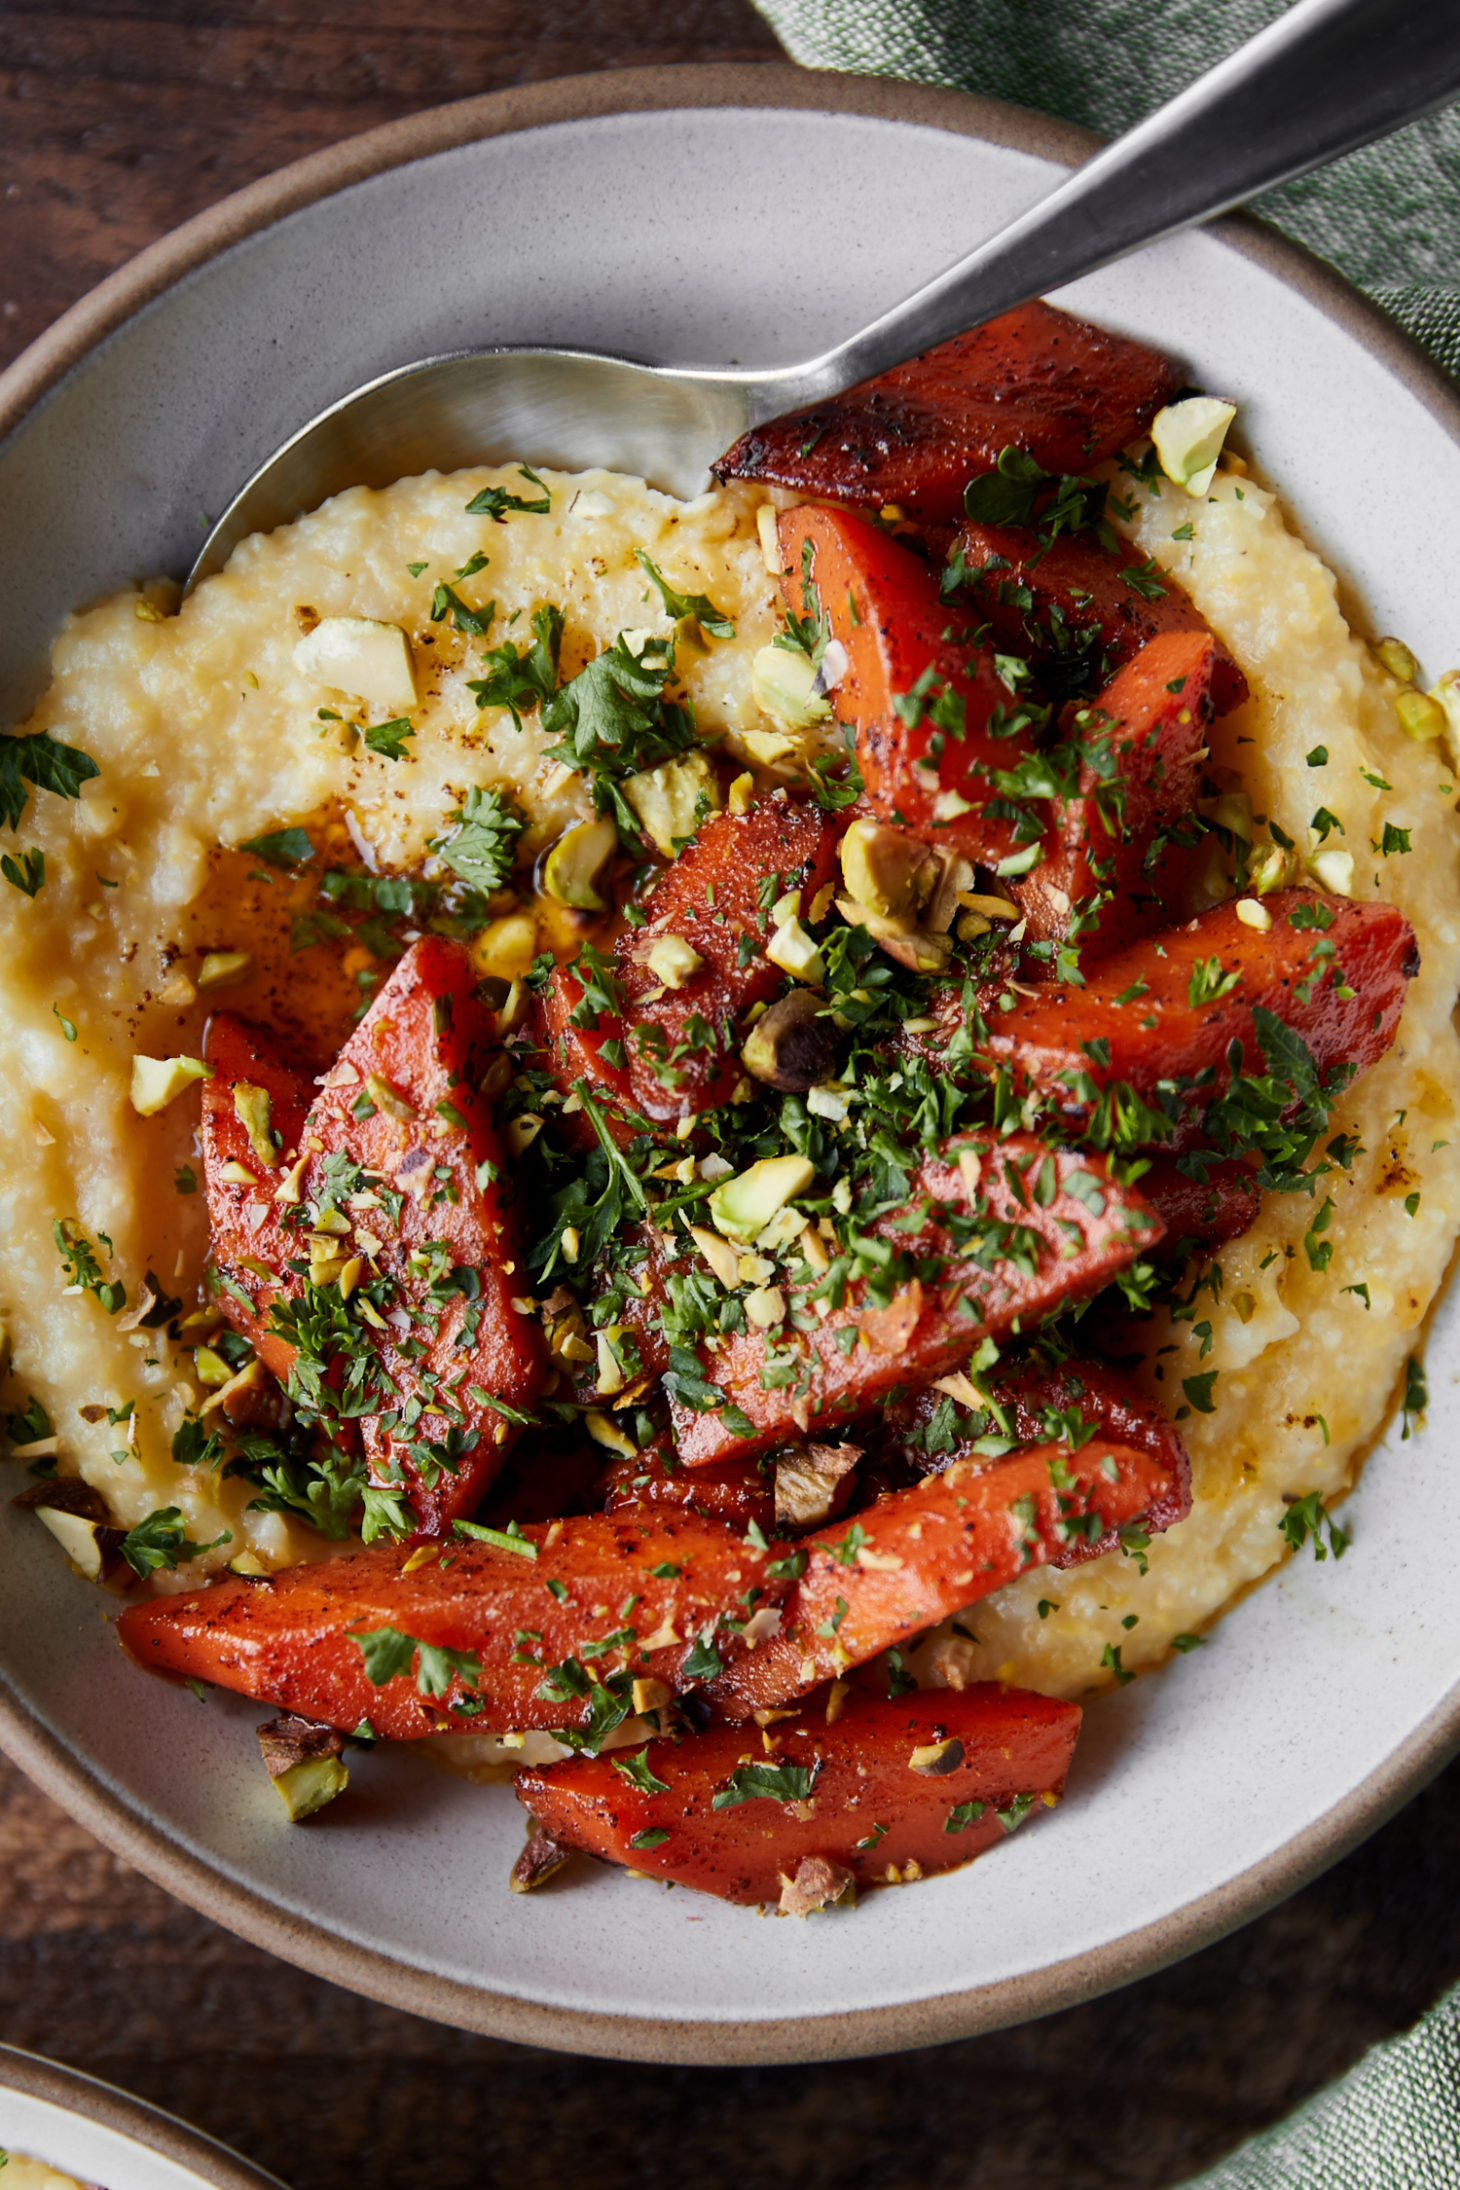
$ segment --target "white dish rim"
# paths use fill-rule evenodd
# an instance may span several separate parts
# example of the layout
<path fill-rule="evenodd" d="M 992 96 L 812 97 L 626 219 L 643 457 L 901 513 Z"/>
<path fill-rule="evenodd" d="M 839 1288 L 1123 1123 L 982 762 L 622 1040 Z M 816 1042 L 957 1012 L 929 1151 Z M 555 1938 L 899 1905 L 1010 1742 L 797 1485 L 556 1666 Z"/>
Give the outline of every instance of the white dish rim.
<path fill-rule="evenodd" d="M 556 2007 L 412 1967 L 289 1911 L 198 1858 L 129 1807 L 9 1689 L 0 1670 L 0 1748 L 50 1797 L 113 1851 L 186 1903 L 283 1959 L 368 1997 L 439 2022 L 528 2045 L 648 2062 L 732 2066 L 835 2059 L 942 2043 L 1053 2013 L 1145 1976 L 1219 1939 L 1288 1897 L 1378 1829 L 1460 1750 L 1460 1683 L 1375 1773 L 1265 1859 L 1149 1925 L 1036 1971 L 915 2001 L 837 2014 L 729 2022 L 653 2018 Z M 130 318 L 210 259 L 290 215 L 364 179 L 477 140 L 593 117 L 721 106 L 857 114 L 939 128 L 1073 167 L 1101 142 L 1088 131 L 998 101 L 904 82 L 755 62 L 617 70 L 513 88 L 425 111 L 346 140 L 251 184 L 157 241 L 76 303 L 0 375 L 0 441 L 10 434 L 75 367 Z M 1328 265 L 1254 217 L 1239 214 L 1212 225 L 1225 245 L 1275 274 L 1324 316 L 1352 334 L 1460 446 L 1460 397 L 1426 353 Z M 238 2185 L 272 2180 L 247 2170 Z"/>

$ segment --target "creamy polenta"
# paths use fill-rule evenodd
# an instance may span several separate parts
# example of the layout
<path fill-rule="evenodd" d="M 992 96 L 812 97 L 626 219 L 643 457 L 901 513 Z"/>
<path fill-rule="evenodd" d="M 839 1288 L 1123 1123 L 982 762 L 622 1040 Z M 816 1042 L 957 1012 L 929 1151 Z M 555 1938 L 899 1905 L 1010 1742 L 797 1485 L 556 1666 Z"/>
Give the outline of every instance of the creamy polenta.
<path fill-rule="evenodd" d="M 81 2185 L 73 2176 L 59 2171 L 47 2163 L 12 2152 L 3 2156 L 8 2190 L 96 2190 L 96 2186 Z"/>
<path fill-rule="evenodd" d="M 224 1386 L 198 1314 L 209 1243 L 190 1086 L 144 1116 L 133 1103 L 135 1061 L 200 1059 L 208 1013 L 221 1005 L 323 1044 L 380 977 L 367 941 L 338 952 L 279 844 L 291 829 L 341 866 L 379 876 L 432 873 L 433 850 L 474 789 L 508 792 L 526 819 L 525 850 L 539 854 L 594 811 L 582 778 L 551 758 L 531 708 L 476 704 L 483 637 L 526 639 L 546 602 L 564 610 L 563 676 L 629 631 L 667 637 L 681 624 L 665 593 L 708 597 L 734 635 L 685 639 L 678 666 L 702 736 L 766 780 L 793 780 L 807 758 L 756 667 L 781 620 L 756 521 L 765 490 L 734 485 L 682 504 L 625 477 L 483 470 L 346 493 L 289 528 L 252 540 L 179 607 L 165 586 L 126 592 L 71 619 L 55 646 L 52 685 L 27 726 L 89 754 L 99 771 L 72 800 L 36 791 L 18 835 L 46 864 L 35 896 L 12 887 L 0 905 L 0 1013 L 11 1063 L 0 1090 L 2 1311 L 10 1346 L 11 1436 L 23 1459 L 91 1485 L 123 1530 L 172 1508 L 181 1519 L 153 1586 L 182 1589 L 241 1559 L 260 1571 L 320 1557 L 322 1538 L 295 1514 L 257 1510 L 254 1483 L 173 1458 L 174 1438 Z M 1148 1572 L 1121 1558 L 1010 1584 L 977 1607 L 976 1637 L 941 1629 L 924 1645 L 923 1669 L 946 1684 L 993 1677 L 1068 1696 L 1108 1680 L 1113 1647 L 1128 1671 L 1154 1663 L 1281 1557 L 1288 1501 L 1343 1491 L 1393 1400 L 1460 1227 L 1460 1058 L 1450 1017 L 1460 979 L 1460 827 L 1446 746 L 1407 738 L 1395 716 L 1395 684 L 1344 624 L 1331 575 L 1287 525 L 1276 499 L 1232 466 L 1197 500 L 1169 485 L 1135 491 L 1128 526 L 1144 552 L 1181 582 L 1248 676 L 1252 697 L 1214 726 L 1211 757 L 1301 852 L 1327 850 L 1326 887 L 1395 903 L 1414 925 L 1422 957 L 1393 1049 L 1339 1099 L 1331 1124 L 1349 1154 L 1307 1194 L 1268 1195 L 1253 1228 L 1189 1275 L 1192 1312 L 1155 1318 L 1145 1376 L 1189 1444 L 1196 1496 L 1190 1517 L 1150 1546 Z M 399 629 L 410 643 L 408 702 L 368 701 L 329 680 L 330 653 L 310 636 L 345 617 Z M 560 906 L 524 890 L 504 899 L 473 946 L 480 969 L 510 980 L 572 937 Z M 495 486 L 521 502 L 500 523 L 465 506 Z"/>

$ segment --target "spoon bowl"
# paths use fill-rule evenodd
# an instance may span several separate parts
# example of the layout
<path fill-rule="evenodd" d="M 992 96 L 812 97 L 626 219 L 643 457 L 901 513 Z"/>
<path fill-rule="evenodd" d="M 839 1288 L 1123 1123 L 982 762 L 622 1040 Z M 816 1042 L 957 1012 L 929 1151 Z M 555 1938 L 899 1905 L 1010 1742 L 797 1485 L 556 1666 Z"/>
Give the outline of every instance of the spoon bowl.
<path fill-rule="evenodd" d="M 450 471 L 484 463 L 516 461 L 574 471 L 600 466 L 641 476 L 651 484 L 687 500 L 705 487 L 712 460 L 746 430 L 753 377 L 679 372 L 585 351 L 505 347 L 445 354 L 409 364 L 361 386 L 307 424 L 260 467 L 214 525 L 189 577 L 190 587 L 220 569 L 241 538 L 282 525 L 348 486 L 382 487 L 429 470 Z"/>

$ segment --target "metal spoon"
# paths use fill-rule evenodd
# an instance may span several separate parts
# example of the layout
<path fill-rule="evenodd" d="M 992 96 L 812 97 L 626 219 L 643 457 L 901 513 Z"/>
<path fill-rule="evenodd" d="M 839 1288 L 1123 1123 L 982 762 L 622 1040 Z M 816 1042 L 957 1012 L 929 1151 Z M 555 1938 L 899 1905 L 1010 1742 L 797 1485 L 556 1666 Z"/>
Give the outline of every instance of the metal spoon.
<path fill-rule="evenodd" d="M 214 526 L 189 576 L 189 587 L 219 569 L 244 536 L 285 523 L 351 484 L 382 486 L 423 471 L 512 459 L 575 470 L 600 465 L 639 474 L 671 492 L 689 496 L 706 485 L 709 466 L 748 426 L 810 403 L 1389 133 L 1460 95 L 1460 11 L 1451 0 L 1300 0 L 1291 10 L 1083 166 L 1023 216 L 850 339 L 806 363 L 765 371 L 671 367 L 571 350 L 499 347 L 434 357 L 405 366 L 360 387 L 311 421 L 258 470 Z"/>

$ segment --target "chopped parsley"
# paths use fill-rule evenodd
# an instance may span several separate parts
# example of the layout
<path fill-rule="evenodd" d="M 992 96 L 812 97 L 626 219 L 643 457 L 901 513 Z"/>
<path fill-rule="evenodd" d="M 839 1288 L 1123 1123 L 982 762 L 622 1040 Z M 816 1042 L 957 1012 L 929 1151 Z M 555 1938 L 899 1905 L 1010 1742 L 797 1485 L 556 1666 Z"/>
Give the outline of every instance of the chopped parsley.
<path fill-rule="evenodd" d="M 170 1506 L 155 1511 L 125 1534 L 119 1547 L 122 1556 L 139 1576 L 145 1578 L 160 1570 L 175 1570 L 178 1564 L 231 1541 L 231 1532 L 225 1530 L 207 1544 L 194 1543 L 187 1536 L 183 1515 L 178 1507 Z"/>
<path fill-rule="evenodd" d="M 539 490 L 535 497 L 522 497 L 501 486 L 490 485 L 482 489 L 464 506 L 467 514 L 489 516 L 494 522 L 503 522 L 508 512 L 547 514 L 551 511 L 551 493 L 542 480 L 524 463 L 517 466 L 520 477 Z"/>
<path fill-rule="evenodd" d="M 269 865 L 283 869 L 296 869 L 309 864 L 315 856 L 315 848 L 307 832 L 298 826 L 243 841 L 238 848 L 263 860 Z"/>
<path fill-rule="evenodd" d="M 1299 1499 L 1293 1499 L 1278 1526 L 1290 1551 L 1296 1553 L 1311 1539 L 1316 1560 L 1326 1561 L 1331 1546 L 1334 1558 L 1341 1558 L 1351 1542 L 1351 1537 L 1335 1522 L 1323 1503 L 1321 1493 L 1314 1491 Z M 1322 1540 L 1326 1529 L 1329 1544 Z"/>
<path fill-rule="evenodd" d="M 764 1799 L 784 1803 L 808 1799 L 820 1769 L 820 1759 L 808 1766 L 785 1762 L 777 1764 L 755 1763 L 739 1766 L 730 1776 L 727 1784 L 712 1796 L 712 1810 L 719 1811 L 753 1800 Z"/>
<path fill-rule="evenodd" d="M 8 854 L 0 855 L 0 872 L 8 883 L 33 900 L 44 885 L 46 877 L 46 865 L 44 852 L 38 849 L 21 849 L 17 859 Z"/>
<path fill-rule="evenodd" d="M 399 717 L 377 725 L 366 726 L 363 733 L 365 744 L 372 751 L 392 761 L 398 761 L 407 757 L 405 749 L 406 741 L 415 736 L 414 726 L 408 717 Z"/>
<path fill-rule="evenodd" d="M 453 872 L 487 897 L 502 887 L 511 871 L 517 839 L 525 826 L 524 817 L 498 789 L 471 786 L 456 817 L 456 825 L 450 833 L 431 840 L 429 847 Z"/>
<path fill-rule="evenodd" d="M 17 830 L 29 800 L 29 785 L 72 800 L 78 797 L 83 784 L 100 776 L 98 765 L 83 751 L 55 740 L 46 732 L 0 737 L 0 824 Z"/>

